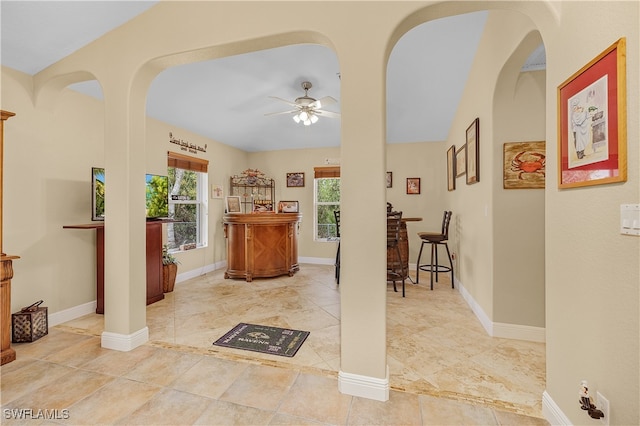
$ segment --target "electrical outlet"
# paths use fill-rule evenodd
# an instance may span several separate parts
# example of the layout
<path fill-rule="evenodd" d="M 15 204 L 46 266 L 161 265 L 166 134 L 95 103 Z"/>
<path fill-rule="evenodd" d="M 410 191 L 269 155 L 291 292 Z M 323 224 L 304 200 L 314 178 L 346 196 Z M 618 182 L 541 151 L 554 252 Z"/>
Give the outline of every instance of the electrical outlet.
<path fill-rule="evenodd" d="M 601 425 L 609 426 L 610 422 L 610 415 L 609 402 L 600 392 L 596 392 L 596 407 L 603 412 L 604 416 L 600 419 Z"/>

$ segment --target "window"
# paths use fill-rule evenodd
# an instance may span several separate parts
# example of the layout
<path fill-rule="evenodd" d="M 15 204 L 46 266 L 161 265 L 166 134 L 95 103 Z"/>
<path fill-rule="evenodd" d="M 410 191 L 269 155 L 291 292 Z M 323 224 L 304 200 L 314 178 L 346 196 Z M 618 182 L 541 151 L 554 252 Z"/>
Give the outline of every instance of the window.
<path fill-rule="evenodd" d="M 173 251 L 183 249 L 184 245 L 194 245 L 199 248 L 207 245 L 208 213 L 207 195 L 208 179 L 208 161 L 190 157 L 180 154 L 168 152 L 169 198 L 169 217 L 175 221 L 167 225 L 167 242 L 169 249 Z"/>
<path fill-rule="evenodd" d="M 335 241 L 337 237 L 337 233 L 334 212 L 340 209 L 340 171 L 339 167 L 320 167 L 315 169 L 314 190 L 314 225 L 315 229 L 314 240 L 319 241 Z"/>

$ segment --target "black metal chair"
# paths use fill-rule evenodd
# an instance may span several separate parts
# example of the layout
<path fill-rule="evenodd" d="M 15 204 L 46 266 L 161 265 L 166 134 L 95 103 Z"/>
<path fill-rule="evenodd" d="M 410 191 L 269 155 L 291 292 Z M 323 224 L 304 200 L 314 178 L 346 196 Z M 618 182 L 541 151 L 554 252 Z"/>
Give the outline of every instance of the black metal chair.
<path fill-rule="evenodd" d="M 396 252 L 391 258 L 387 255 L 387 281 L 392 281 L 393 283 L 394 291 L 397 292 L 396 281 L 402 281 L 402 296 L 405 297 L 405 283 L 406 275 L 400 249 L 400 234 L 401 228 L 402 212 L 389 212 L 387 215 L 387 251 L 392 250 Z"/>
<path fill-rule="evenodd" d="M 419 284 L 419 271 L 430 271 L 431 290 L 433 290 L 433 276 L 435 272 L 436 282 L 438 282 L 438 272 L 451 272 L 451 284 L 454 289 L 454 270 L 451 255 L 447 245 L 448 237 L 448 231 L 452 213 L 451 211 L 445 211 L 443 216 L 441 232 L 419 232 L 418 235 L 421 238 L 422 242 L 417 261 L 416 274 L 416 284 Z M 449 266 L 439 264 L 438 257 L 438 246 L 443 245 L 445 246 L 449 262 Z M 420 260 L 423 249 L 426 244 L 431 245 L 431 254 L 430 263 L 421 265 Z"/>
<path fill-rule="evenodd" d="M 335 209 L 334 214 L 336 225 L 336 234 L 338 241 L 335 263 L 335 276 L 336 282 L 339 286 L 340 278 L 340 211 Z"/>

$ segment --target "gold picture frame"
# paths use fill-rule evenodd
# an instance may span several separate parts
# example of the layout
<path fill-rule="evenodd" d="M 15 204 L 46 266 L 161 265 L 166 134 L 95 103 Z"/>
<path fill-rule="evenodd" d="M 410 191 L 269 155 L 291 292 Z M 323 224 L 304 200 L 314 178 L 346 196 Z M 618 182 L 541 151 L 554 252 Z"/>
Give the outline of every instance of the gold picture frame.
<path fill-rule="evenodd" d="M 626 38 L 621 38 L 613 44 L 560 85 L 558 89 L 558 184 L 559 189 L 589 186 L 627 181 L 626 62 Z"/>

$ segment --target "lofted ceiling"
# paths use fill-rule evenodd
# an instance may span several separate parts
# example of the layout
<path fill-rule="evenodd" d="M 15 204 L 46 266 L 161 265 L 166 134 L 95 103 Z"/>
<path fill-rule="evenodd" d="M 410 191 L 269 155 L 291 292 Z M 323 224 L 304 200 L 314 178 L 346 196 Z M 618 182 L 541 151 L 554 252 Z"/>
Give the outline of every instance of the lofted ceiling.
<path fill-rule="evenodd" d="M 248 152 L 340 146 L 340 119 L 323 117 L 310 127 L 295 123 L 289 114 L 266 116 L 267 113 L 291 110 L 287 104 L 269 97 L 274 96 L 292 101 L 305 93 L 300 84 L 307 80 L 313 84 L 308 96 L 316 98 L 332 96 L 339 102 L 325 109 L 340 113 L 340 70 L 335 53 L 324 46 L 305 44 L 271 49 L 179 66 L 165 70 L 152 82 L 147 97 L 147 114 L 154 118 Z M 387 74 L 387 143 L 438 141 L 446 139 L 472 63 L 487 16 L 485 11 L 431 21 L 412 29 L 399 40 L 389 59 Z M 13 1 L 1 0 L 0 5 L 1 27 L 0 64 L 33 75 L 155 5 L 157 1 Z M 72 85 L 72 89 L 102 99 L 101 89 L 96 80 Z M 544 66 L 544 49 L 537 49 L 526 66 Z"/>

